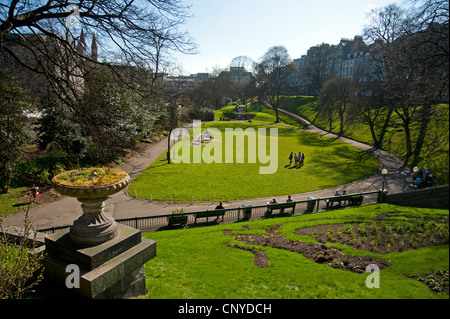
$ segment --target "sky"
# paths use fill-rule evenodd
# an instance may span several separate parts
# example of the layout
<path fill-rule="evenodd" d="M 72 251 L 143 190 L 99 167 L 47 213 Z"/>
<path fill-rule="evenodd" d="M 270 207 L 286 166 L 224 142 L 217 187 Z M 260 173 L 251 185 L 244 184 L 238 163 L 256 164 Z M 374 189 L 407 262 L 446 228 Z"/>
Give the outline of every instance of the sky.
<path fill-rule="evenodd" d="M 186 30 L 197 43 L 199 50 L 198 55 L 189 55 L 175 54 L 174 57 L 182 69 L 182 74 L 186 75 L 206 72 L 210 73 L 216 68 L 224 69 L 228 67 L 234 57 L 247 56 L 257 62 L 271 47 L 281 45 L 287 49 L 292 59 L 299 58 L 307 53 L 308 48 L 324 43 L 338 44 L 342 37 L 353 39 L 355 35 L 361 35 L 363 28 L 367 23 L 367 14 L 371 9 L 384 7 L 392 3 L 402 4 L 401 0 L 226 0 L 190 0 L 185 2 L 192 4 L 190 12 L 192 16 L 181 29 Z"/>

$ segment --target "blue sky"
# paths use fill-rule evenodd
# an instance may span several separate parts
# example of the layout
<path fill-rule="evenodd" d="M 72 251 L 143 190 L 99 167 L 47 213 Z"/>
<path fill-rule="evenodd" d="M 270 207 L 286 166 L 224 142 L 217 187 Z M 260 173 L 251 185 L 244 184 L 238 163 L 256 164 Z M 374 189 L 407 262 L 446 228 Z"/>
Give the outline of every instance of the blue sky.
<path fill-rule="evenodd" d="M 202 72 L 212 72 L 215 67 L 227 68 L 233 58 L 242 55 L 248 56 L 257 62 L 270 47 L 277 45 L 285 46 L 292 58 L 298 58 L 306 53 L 310 47 L 323 43 L 338 44 L 341 38 L 352 38 L 356 35 L 360 35 L 366 22 L 366 15 L 372 8 L 383 7 L 391 3 L 402 3 L 401 0 L 252 0 L 189 0 L 192 7 L 190 11 L 193 16 L 184 27 L 196 41 L 199 46 L 199 54 L 194 56 L 176 55 L 177 63 L 181 65 L 183 74 L 187 74 Z"/>

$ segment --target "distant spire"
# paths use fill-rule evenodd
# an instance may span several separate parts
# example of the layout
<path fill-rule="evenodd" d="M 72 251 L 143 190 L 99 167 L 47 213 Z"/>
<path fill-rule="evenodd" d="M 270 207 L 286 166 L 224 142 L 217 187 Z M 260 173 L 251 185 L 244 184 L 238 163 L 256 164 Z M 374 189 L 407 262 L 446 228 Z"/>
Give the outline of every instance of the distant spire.
<path fill-rule="evenodd" d="M 85 56 L 86 56 L 86 46 L 85 37 L 83 29 L 81 30 L 80 39 L 78 43 L 77 49 L 80 55 Z"/>
<path fill-rule="evenodd" d="M 66 34 L 66 40 L 70 45 L 71 43 L 71 34 L 69 30 L 70 29 L 67 29 Z"/>
<path fill-rule="evenodd" d="M 92 60 L 97 61 L 98 57 L 98 49 L 96 37 L 95 33 L 94 32 L 92 39 L 91 52 L 91 56 Z"/>

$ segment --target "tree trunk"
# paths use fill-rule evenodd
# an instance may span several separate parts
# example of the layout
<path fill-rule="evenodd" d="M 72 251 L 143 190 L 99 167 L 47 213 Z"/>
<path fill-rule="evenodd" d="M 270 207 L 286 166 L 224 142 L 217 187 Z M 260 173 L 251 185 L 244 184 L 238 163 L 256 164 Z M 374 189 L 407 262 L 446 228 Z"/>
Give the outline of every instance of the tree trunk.
<path fill-rule="evenodd" d="M 168 164 L 171 164 L 170 146 L 170 137 L 171 133 L 170 131 L 168 138 L 167 157 Z"/>
<path fill-rule="evenodd" d="M 390 105 L 388 112 L 388 113 L 384 122 L 384 124 L 380 133 L 377 144 L 376 143 L 375 147 L 380 148 L 382 147 L 384 141 L 384 137 L 390 122 L 391 117 L 394 110 L 395 109 L 391 106 Z"/>
<path fill-rule="evenodd" d="M 400 110 L 396 109 L 395 110 L 395 111 L 400 118 L 402 120 L 405 133 L 405 135 L 406 157 L 410 157 L 412 154 L 412 147 L 411 138 L 410 127 L 409 127 L 411 120 L 411 116 L 409 113 L 409 109 L 406 107 L 402 107 L 401 109 L 403 112 L 403 114 L 398 111 Z"/>
<path fill-rule="evenodd" d="M 1 182 L 1 191 L 0 193 L 6 194 L 9 192 L 10 188 L 11 181 L 12 175 L 12 171 L 8 164 L 6 163 L 4 163 L 2 171 Z"/>
<path fill-rule="evenodd" d="M 409 157 L 412 155 L 411 135 L 410 133 L 409 124 L 410 123 L 406 122 L 404 124 L 405 133 L 406 151 L 406 156 Z"/>
<path fill-rule="evenodd" d="M 374 123 L 369 123 L 369 127 L 374 144 L 373 142 L 373 144 L 375 147 L 379 147 L 377 146 L 381 143 L 377 140 L 377 138 L 375 130 Z"/>
<path fill-rule="evenodd" d="M 275 111 L 276 116 L 276 120 L 275 123 L 279 123 L 280 121 L 279 122 L 278 106 L 279 101 L 279 97 L 277 94 L 276 98 L 276 102 L 273 98 L 272 101 L 272 106 Z"/>
<path fill-rule="evenodd" d="M 339 110 L 340 125 L 339 134 L 337 135 L 342 136 L 343 136 L 344 132 L 344 114 L 345 106 L 344 109 Z"/>
<path fill-rule="evenodd" d="M 419 160 L 423 145 L 424 144 L 426 135 L 433 111 L 431 106 L 424 106 L 423 108 L 421 121 L 419 134 L 414 151 L 414 164 L 415 164 L 420 161 Z"/>

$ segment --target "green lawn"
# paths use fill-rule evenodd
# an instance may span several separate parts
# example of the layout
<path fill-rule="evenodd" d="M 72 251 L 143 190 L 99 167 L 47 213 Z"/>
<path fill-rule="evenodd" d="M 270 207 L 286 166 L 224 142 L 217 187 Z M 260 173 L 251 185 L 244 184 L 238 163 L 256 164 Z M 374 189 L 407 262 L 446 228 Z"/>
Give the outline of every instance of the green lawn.
<path fill-rule="evenodd" d="M 257 102 L 251 106 L 248 106 L 247 109 L 246 114 L 253 114 L 257 115 L 251 120 L 254 123 L 275 124 L 279 126 L 295 127 L 299 127 L 299 123 L 295 120 L 286 115 L 279 112 L 279 123 L 275 123 L 276 119 L 276 115 L 274 110 L 266 107 Z M 222 113 L 235 113 L 234 109 L 236 105 L 229 105 L 215 112 L 215 120 L 219 121 L 220 119 L 225 117 Z"/>
<path fill-rule="evenodd" d="M 332 212 L 310 214 L 294 217 L 267 219 L 259 221 L 220 225 L 216 226 L 145 233 L 144 237 L 157 241 L 157 256 L 146 264 L 148 298 L 155 299 L 165 298 L 182 299 L 216 298 L 220 299 L 267 298 L 271 299 L 298 298 L 368 298 L 388 299 L 395 298 L 448 298 L 447 294 L 435 294 L 422 283 L 409 277 L 449 268 L 449 245 L 422 248 L 400 252 L 391 252 L 382 254 L 357 250 L 349 246 L 329 243 L 343 249 L 344 254 L 356 256 L 368 255 L 390 261 L 392 265 L 380 271 L 380 288 L 367 289 L 366 282 L 369 273 L 359 273 L 333 268 L 326 264 L 320 264 L 306 258 L 301 254 L 281 249 L 244 244 L 233 237 L 234 234 L 267 234 L 267 228 L 282 224 L 277 232 L 289 239 L 317 243 L 312 237 L 293 234 L 293 230 L 313 226 L 340 223 L 354 223 L 373 222 L 372 218 L 384 212 L 394 212 L 392 217 L 379 223 L 393 225 L 412 216 L 421 217 L 449 217 L 449 211 L 413 208 L 381 204 L 342 209 Z M 266 252 L 269 258 L 269 266 L 264 268 L 255 267 L 252 252 L 225 246 L 224 243 L 239 244 Z M 447 238 L 448 243 L 448 223 L 445 223 Z M 223 231 L 232 229 L 233 235 Z"/>
<path fill-rule="evenodd" d="M 30 193 L 26 187 L 22 187 L 18 188 L 14 188 L 10 190 L 8 194 L 0 194 L 0 219 L 10 214 L 17 212 L 22 209 L 26 208 L 27 204 L 30 200 Z"/>
<path fill-rule="evenodd" d="M 248 163 L 247 141 L 245 145 L 244 163 L 237 163 L 235 156 L 232 163 L 210 163 L 193 163 L 191 150 L 191 162 L 167 165 L 165 153 L 133 181 L 129 187 L 129 192 L 147 200 L 152 196 L 153 200 L 170 200 L 172 195 L 174 200 L 191 202 L 193 195 L 196 201 L 209 201 L 215 198 L 222 201 L 279 196 L 300 193 L 329 188 L 362 179 L 375 173 L 379 168 L 379 162 L 374 156 L 348 144 L 318 135 L 298 130 L 278 128 L 278 156 L 265 165 L 259 162 L 253 163 Z M 269 126 L 262 126 L 243 123 L 223 122 L 206 123 L 204 128 L 211 127 L 217 128 L 224 135 L 225 128 L 255 129 L 267 127 L 269 133 Z M 301 169 L 286 166 L 290 163 L 288 158 L 291 151 L 306 153 L 305 164 Z M 274 165 L 278 160 L 276 174 L 260 174 L 260 168 Z M 270 147 L 270 141 L 267 136 L 266 143 L 266 154 L 276 154 Z M 227 149 L 221 141 L 216 141 L 221 148 L 223 159 Z M 202 147 L 211 148 L 213 144 Z"/>

